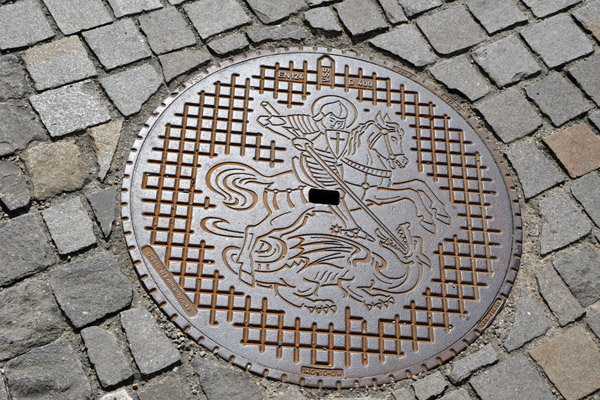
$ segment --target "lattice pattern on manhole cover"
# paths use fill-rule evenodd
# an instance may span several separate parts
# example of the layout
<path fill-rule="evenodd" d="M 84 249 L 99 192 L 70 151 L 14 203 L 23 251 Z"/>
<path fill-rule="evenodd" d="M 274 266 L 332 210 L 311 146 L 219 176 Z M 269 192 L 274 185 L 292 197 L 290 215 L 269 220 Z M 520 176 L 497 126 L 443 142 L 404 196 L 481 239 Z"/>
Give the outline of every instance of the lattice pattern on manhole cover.
<path fill-rule="evenodd" d="M 409 72 L 360 56 L 335 51 L 294 49 L 254 55 L 217 67 L 187 83 L 154 114 L 134 144 L 125 173 L 122 198 L 123 225 L 131 256 L 144 284 L 162 308 L 188 335 L 225 358 L 249 370 L 275 378 L 311 386 L 342 387 L 377 384 L 400 379 L 438 365 L 463 349 L 481 333 L 502 307 L 517 273 L 521 235 L 518 203 L 508 173 L 471 123 L 456 108 L 448 96 L 437 94 Z"/>

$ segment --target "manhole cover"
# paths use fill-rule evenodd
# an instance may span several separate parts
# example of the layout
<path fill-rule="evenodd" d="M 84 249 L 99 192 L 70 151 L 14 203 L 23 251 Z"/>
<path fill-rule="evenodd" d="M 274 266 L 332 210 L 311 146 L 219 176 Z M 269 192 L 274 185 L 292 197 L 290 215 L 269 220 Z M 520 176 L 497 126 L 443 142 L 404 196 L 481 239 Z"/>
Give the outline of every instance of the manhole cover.
<path fill-rule="evenodd" d="M 425 87 L 413 74 L 360 56 L 335 51 L 298 49 L 257 54 L 215 69 L 190 81 L 154 114 L 132 147 L 123 184 L 123 225 L 132 260 L 144 284 L 162 308 L 187 334 L 211 350 L 246 369 L 278 379 L 310 386 L 341 387 L 372 385 L 400 379 L 441 364 L 474 341 L 502 307 L 517 273 L 521 234 L 518 203 L 507 172 L 470 122 L 449 104 L 452 100 Z"/>

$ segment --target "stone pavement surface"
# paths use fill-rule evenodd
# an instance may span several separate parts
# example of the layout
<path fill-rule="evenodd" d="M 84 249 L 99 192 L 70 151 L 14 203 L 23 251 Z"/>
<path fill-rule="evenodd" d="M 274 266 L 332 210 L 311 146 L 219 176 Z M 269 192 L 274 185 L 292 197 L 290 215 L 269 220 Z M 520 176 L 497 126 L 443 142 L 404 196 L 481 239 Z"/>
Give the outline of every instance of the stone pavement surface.
<path fill-rule="evenodd" d="M 404 400 L 600 399 L 600 78 L 600 0 L 0 0 L 0 400 L 43 399 L 166 399 L 281 399 L 370 398 Z M 348 49 L 402 65 L 447 91 L 494 135 L 495 145 L 504 154 L 520 192 L 525 229 L 521 270 L 506 307 L 486 332 L 462 354 L 445 365 L 409 380 L 373 388 L 340 391 L 302 388 L 249 374 L 213 356 L 174 327 L 153 303 L 140 284 L 127 253 L 118 216 L 117 194 L 129 147 L 145 121 L 169 92 L 204 68 L 243 51 L 302 45 Z"/>

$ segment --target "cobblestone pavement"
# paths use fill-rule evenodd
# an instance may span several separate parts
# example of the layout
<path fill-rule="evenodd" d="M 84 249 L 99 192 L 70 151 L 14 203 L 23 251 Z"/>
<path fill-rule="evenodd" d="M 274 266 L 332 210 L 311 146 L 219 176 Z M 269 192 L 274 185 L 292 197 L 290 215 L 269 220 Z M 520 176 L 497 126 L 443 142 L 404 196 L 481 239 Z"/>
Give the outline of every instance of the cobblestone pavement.
<path fill-rule="evenodd" d="M 0 399 L 272 399 L 377 398 L 403 400 L 600 399 L 600 111 L 600 0 L 75 0 L 0 0 L 0 395 Z M 246 51 L 298 45 L 348 49 L 406 66 L 446 90 L 496 136 L 497 147 L 505 154 L 520 190 L 525 232 L 521 271 L 506 307 L 485 334 L 451 362 L 409 380 L 374 388 L 340 391 L 301 388 L 255 376 L 228 365 L 185 337 L 155 306 L 135 276 L 123 239 L 116 198 L 126 156 L 138 130 L 167 94 L 198 71 L 232 55 Z"/>

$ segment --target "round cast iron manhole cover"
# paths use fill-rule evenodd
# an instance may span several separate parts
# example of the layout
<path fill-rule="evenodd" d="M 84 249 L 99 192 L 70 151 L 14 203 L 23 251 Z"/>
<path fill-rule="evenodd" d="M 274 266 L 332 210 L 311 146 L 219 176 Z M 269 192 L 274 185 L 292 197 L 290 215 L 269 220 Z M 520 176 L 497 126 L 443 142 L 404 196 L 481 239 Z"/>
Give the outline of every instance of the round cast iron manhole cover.
<path fill-rule="evenodd" d="M 291 49 L 256 54 L 215 68 L 191 80 L 160 107 L 137 138 L 126 166 L 122 199 L 123 226 L 130 253 L 142 281 L 164 311 L 191 337 L 235 364 L 270 377 L 309 386 L 340 387 L 372 385 L 402 379 L 443 363 L 476 339 L 498 313 L 508 295 L 518 268 L 521 234 L 518 202 L 507 172 L 474 125 L 461 114 L 448 96 L 437 93 L 409 72 L 358 55 L 338 51 Z"/>

